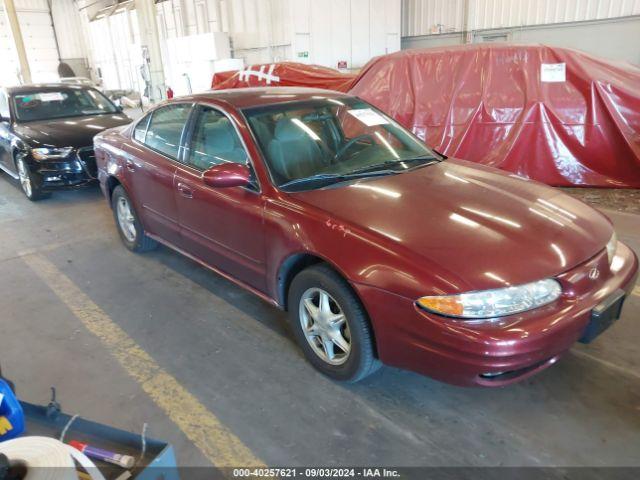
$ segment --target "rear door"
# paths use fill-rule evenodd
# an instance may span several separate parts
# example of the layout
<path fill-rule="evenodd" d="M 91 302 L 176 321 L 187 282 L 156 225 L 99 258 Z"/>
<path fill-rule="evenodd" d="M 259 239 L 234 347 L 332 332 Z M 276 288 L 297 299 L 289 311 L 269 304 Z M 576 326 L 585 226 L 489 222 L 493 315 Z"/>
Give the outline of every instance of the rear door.
<path fill-rule="evenodd" d="M 125 175 L 129 178 L 128 184 L 136 203 L 136 208 L 142 218 L 143 224 L 148 231 L 179 247 L 181 238 L 178 223 L 178 212 L 174 192 L 174 177 L 186 123 L 192 108 L 193 103 L 175 103 L 157 109 L 152 112 L 149 119 L 145 118 L 136 127 L 133 134 L 134 148 L 125 160 Z"/>
<path fill-rule="evenodd" d="M 202 182 L 202 173 L 213 166 L 225 162 L 233 162 L 251 165 L 248 154 L 232 119 L 219 110 L 208 106 L 199 105 L 194 112 L 182 163 L 175 172 L 175 193 L 181 232 L 186 250 L 206 263 L 261 291 L 265 291 L 265 262 L 263 220 L 263 201 L 257 181 L 252 187 L 211 188 Z"/>

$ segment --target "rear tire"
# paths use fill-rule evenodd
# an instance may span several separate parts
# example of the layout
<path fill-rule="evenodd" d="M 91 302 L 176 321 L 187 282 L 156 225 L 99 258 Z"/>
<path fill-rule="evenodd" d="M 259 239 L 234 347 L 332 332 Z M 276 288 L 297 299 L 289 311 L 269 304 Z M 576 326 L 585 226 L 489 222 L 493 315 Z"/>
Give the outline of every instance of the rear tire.
<path fill-rule="evenodd" d="M 28 199 L 35 202 L 50 196 L 50 194 L 43 192 L 40 183 L 30 169 L 28 164 L 22 158 L 16 159 L 16 165 L 18 173 L 20 185 L 23 192 Z"/>
<path fill-rule="evenodd" d="M 114 190 L 112 194 L 112 208 L 118 232 L 123 243 L 130 250 L 137 253 L 141 253 L 151 251 L 157 248 L 158 244 L 155 240 L 147 236 L 136 212 L 124 188 L 119 184 Z"/>
<path fill-rule="evenodd" d="M 297 275 L 292 282 L 288 295 L 289 317 L 296 339 L 306 358 L 317 370 L 335 380 L 353 383 L 357 382 L 374 373 L 382 365 L 375 356 L 374 341 L 367 313 L 348 283 L 327 265 L 319 264 L 306 269 Z"/>

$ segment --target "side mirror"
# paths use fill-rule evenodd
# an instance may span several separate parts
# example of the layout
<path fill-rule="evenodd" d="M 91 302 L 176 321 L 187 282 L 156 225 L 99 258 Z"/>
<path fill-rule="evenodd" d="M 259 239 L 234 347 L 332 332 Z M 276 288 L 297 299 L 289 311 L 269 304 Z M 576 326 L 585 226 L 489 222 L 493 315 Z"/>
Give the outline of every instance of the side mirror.
<path fill-rule="evenodd" d="M 202 177 L 205 184 L 214 188 L 224 188 L 246 186 L 250 184 L 251 180 L 251 172 L 247 165 L 235 163 L 223 163 L 212 167 L 204 172 Z"/>

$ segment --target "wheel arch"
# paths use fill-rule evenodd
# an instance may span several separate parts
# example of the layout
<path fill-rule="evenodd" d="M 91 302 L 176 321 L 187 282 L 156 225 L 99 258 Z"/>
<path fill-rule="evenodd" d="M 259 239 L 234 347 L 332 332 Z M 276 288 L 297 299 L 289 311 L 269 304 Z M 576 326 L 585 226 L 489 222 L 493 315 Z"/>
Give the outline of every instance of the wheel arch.
<path fill-rule="evenodd" d="M 105 183 L 107 196 L 108 201 L 110 206 L 112 205 L 112 198 L 113 192 L 117 186 L 122 185 L 122 182 L 114 175 L 109 175 Z"/>
<path fill-rule="evenodd" d="M 313 265 L 320 264 L 325 264 L 339 275 L 353 288 L 350 281 L 345 273 L 332 262 L 323 256 L 310 251 L 302 251 L 300 252 L 292 253 L 281 262 L 277 274 L 276 282 L 277 292 L 276 290 L 278 304 L 286 311 L 287 309 L 287 298 L 288 292 L 291 282 L 295 276 L 303 270 Z"/>
<path fill-rule="evenodd" d="M 369 326 L 374 348 L 374 356 L 378 358 L 377 336 L 367 309 L 360 296 L 344 273 L 331 262 L 322 256 L 309 252 L 299 252 L 290 255 L 282 262 L 278 271 L 277 282 L 277 300 L 279 305 L 287 312 L 289 308 L 288 303 L 288 292 L 295 276 L 307 268 L 316 265 L 324 265 L 328 267 L 343 279 L 358 301 L 361 305 L 366 315 Z"/>
<path fill-rule="evenodd" d="M 309 267 L 321 263 L 327 263 L 323 257 L 307 252 L 299 252 L 290 255 L 283 260 L 278 270 L 276 282 L 277 290 L 277 302 L 286 312 L 288 309 L 288 293 L 291 283 L 297 274 Z"/>

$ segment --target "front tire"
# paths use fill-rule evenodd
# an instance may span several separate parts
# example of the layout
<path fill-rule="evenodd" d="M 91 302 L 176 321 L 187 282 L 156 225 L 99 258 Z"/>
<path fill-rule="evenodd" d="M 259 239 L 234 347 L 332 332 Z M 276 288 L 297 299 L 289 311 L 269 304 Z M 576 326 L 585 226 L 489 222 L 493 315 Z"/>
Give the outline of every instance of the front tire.
<path fill-rule="evenodd" d="M 48 194 L 43 192 L 41 187 L 37 181 L 35 176 L 31 171 L 27 163 L 21 158 L 16 160 L 16 165 L 21 188 L 26 197 L 31 201 L 37 201 L 49 196 Z"/>
<path fill-rule="evenodd" d="M 327 265 L 317 265 L 304 270 L 295 277 L 289 290 L 288 301 L 290 322 L 297 341 L 308 361 L 319 371 L 335 380 L 355 383 L 374 373 L 382 364 L 375 358 L 373 336 L 366 311 L 347 282 Z"/>
<path fill-rule="evenodd" d="M 140 253 L 154 250 L 158 245 L 156 241 L 147 236 L 136 212 L 125 190 L 122 186 L 118 185 L 114 190 L 112 196 L 112 208 L 117 228 L 122 241 L 127 248 L 133 252 Z"/>

